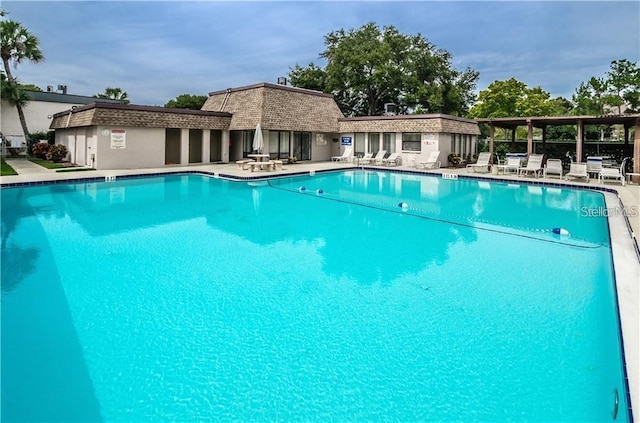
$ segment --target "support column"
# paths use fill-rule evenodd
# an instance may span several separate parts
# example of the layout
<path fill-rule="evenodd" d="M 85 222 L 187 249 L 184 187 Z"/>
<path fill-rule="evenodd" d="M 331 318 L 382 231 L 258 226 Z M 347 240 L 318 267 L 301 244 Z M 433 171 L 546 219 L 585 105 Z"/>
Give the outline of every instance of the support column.
<path fill-rule="evenodd" d="M 189 165 L 189 128 L 181 128 L 180 147 L 180 165 Z"/>
<path fill-rule="evenodd" d="M 630 127 L 626 125 L 624 125 L 624 145 L 623 149 L 625 157 L 629 156 L 633 154 L 632 150 L 630 149 L 629 138 L 629 131 Z"/>
<path fill-rule="evenodd" d="M 228 130 L 222 130 L 221 137 L 221 161 L 224 163 L 229 163 L 229 159 L 230 139 L 230 131 Z"/>
<path fill-rule="evenodd" d="M 527 133 L 528 131 L 527 138 L 527 154 L 528 156 L 532 154 L 533 154 L 533 126 L 531 120 L 527 120 Z"/>
<path fill-rule="evenodd" d="M 203 129 L 202 132 L 202 150 L 201 148 L 202 153 L 201 162 L 204 163 L 210 163 L 210 136 L 211 130 L 209 129 Z"/>
<path fill-rule="evenodd" d="M 634 142 L 633 151 L 633 173 L 640 173 L 640 119 L 637 119 L 635 126 Z M 640 177 L 635 176 L 637 177 L 633 177 L 633 181 L 636 183 L 640 183 Z"/>
<path fill-rule="evenodd" d="M 516 140 L 517 126 L 513 128 L 511 134 L 512 135 L 511 139 L 511 143 L 510 148 L 511 152 L 515 152 L 516 148 Z"/>
<path fill-rule="evenodd" d="M 583 149 L 582 150 L 584 127 L 583 120 L 578 118 L 577 122 L 577 126 L 576 147 L 576 162 L 578 163 L 582 163 L 582 159 Z"/>
<path fill-rule="evenodd" d="M 542 127 L 542 152 L 545 156 L 547 155 L 546 140 L 546 130 L 547 126 L 546 125 Z"/>
<path fill-rule="evenodd" d="M 493 123 L 489 123 L 489 151 L 491 159 L 490 158 L 490 163 L 493 163 L 494 149 L 494 139 L 495 129 Z"/>

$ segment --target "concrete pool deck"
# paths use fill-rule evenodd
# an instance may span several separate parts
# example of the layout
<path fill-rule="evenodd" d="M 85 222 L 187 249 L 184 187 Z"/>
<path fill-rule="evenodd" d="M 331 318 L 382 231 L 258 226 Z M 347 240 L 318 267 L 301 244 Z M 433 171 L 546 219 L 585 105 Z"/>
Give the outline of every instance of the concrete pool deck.
<path fill-rule="evenodd" d="M 633 408 L 633 419 L 640 422 L 640 281 L 640 259 L 636 251 L 636 239 L 640 233 L 640 184 L 628 184 L 623 187 L 620 183 L 608 182 L 601 185 L 595 178 L 588 182 L 566 181 L 555 178 L 547 178 L 519 177 L 513 174 L 469 173 L 465 168 L 417 169 L 406 166 L 385 167 L 377 166 L 382 169 L 408 171 L 417 173 L 438 174 L 445 173 L 497 180 L 514 181 L 521 183 L 533 183 L 554 184 L 576 188 L 591 189 L 605 188 L 616 192 L 605 192 L 606 210 L 609 219 L 618 301 L 630 394 Z M 186 166 L 179 165 L 148 169 L 99 170 L 72 172 L 60 172 L 42 167 L 24 159 L 13 159 L 9 158 L 5 161 L 15 169 L 18 175 L 0 177 L 0 182 L 3 186 L 24 183 L 76 180 L 86 178 L 104 178 L 109 176 L 144 175 L 185 172 L 206 172 L 222 177 L 239 178 L 278 177 L 322 171 L 357 168 L 356 164 L 350 163 L 323 162 L 284 164 L 282 170 L 274 171 L 252 171 L 238 169 L 235 163 L 225 164 L 197 164 Z M 377 168 L 367 164 L 366 168 Z"/>

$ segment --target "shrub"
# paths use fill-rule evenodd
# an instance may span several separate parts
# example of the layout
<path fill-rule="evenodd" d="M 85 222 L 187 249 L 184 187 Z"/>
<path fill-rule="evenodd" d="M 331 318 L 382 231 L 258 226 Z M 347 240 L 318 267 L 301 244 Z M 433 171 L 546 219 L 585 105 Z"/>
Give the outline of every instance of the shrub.
<path fill-rule="evenodd" d="M 27 154 L 35 156 L 32 150 L 34 146 L 38 144 L 41 140 L 45 140 L 51 145 L 55 145 L 55 131 L 50 131 L 46 132 L 36 132 L 29 134 L 27 141 Z"/>
<path fill-rule="evenodd" d="M 47 154 L 48 154 L 50 149 L 54 147 L 53 146 L 47 143 L 38 143 L 32 146 L 32 155 L 40 159 L 46 159 Z"/>
<path fill-rule="evenodd" d="M 46 159 L 56 163 L 60 162 L 66 159 L 68 152 L 66 146 L 62 145 L 63 144 L 59 144 L 54 146 L 50 146 L 49 150 L 46 155 Z"/>

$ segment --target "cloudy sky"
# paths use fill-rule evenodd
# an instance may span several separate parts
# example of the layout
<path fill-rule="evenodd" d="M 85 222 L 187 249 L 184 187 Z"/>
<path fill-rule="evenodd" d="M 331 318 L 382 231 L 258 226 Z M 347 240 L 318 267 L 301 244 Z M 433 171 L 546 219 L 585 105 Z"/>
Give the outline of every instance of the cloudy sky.
<path fill-rule="evenodd" d="M 613 60 L 625 58 L 635 62 L 640 61 L 640 2 L 634 1 L 511 1 L 437 1 L 255 1 L 155 1 L 151 2 L 135 1 L 51 1 L 3 1 L 2 8 L 10 13 L 7 18 L 18 20 L 39 38 L 45 61 L 36 65 L 23 63 L 15 71 L 21 82 L 35 84 L 44 89 L 49 85 L 66 84 L 72 94 L 93 95 L 110 86 L 123 88 L 135 104 L 161 105 L 183 93 L 203 95 L 216 90 L 262 82 L 275 82 L 279 76 L 285 76 L 295 64 L 325 64 L 318 58 L 324 47 L 324 36 L 334 30 L 357 28 L 372 21 L 381 26 L 392 25 L 405 34 L 423 34 L 431 43 L 452 53 L 454 67 L 461 70 L 469 67 L 480 72 L 479 90 L 486 88 L 491 82 L 514 77 L 530 86 L 540 86 L 554 96 L 570 97 L 580 83 L 594 76 L 603 77 Z"/>

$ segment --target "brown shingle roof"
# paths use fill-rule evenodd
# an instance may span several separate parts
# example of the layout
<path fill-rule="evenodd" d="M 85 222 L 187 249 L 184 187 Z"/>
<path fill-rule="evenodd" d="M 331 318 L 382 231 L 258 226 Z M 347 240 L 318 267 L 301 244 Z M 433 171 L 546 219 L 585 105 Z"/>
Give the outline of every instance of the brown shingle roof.
<path fill-rule="evenodd" d="M 197 110 L 177 109 L 153 106 L 128 105 L 98 102 L 87 105 L 76 107 L 54 115 L 49 129 L 56 129 L 91 126 L 98 125 L 107 126 L 170 128 L 213 129 L 227 129 L 231 118 L 230 113 Z"/>
<path fill-rule="evenodd" d="M 323 132 L 338 132 L 338 126 L 337 119 L 344 117 L 334 100 L 332 95 L 316 91 L 273 84 L 263 83 L 236 88 L 212 92 L 201 110 L 222 111 L 233 113 L 230 126 L 230 130 L 243 130 L 254 129 L 259 122 L 264 129 L 279 130 Z"/>

